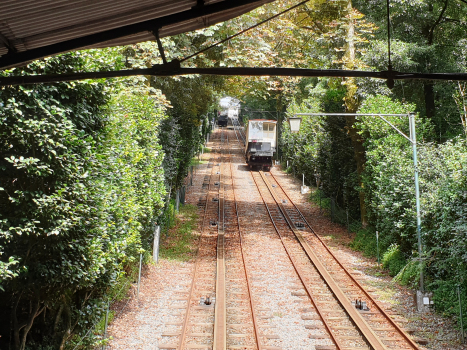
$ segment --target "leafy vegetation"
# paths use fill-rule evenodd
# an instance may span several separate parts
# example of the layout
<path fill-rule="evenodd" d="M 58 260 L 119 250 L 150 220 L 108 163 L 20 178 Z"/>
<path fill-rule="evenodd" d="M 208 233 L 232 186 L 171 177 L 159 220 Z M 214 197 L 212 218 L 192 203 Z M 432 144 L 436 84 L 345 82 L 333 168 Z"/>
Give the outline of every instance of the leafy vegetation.
<path fill-rule="evenodd" d="M 147 248 L 155 221 L 160 214 L 165 194 L 162 165 L 163 153 L 158 141 L 159 125 L 164 118 L 164 107 L 159 96 L 142 89 L 133 89 L 131 96 L 116 84 L 89 81 L 81 82 L 12 87 L 0 89 L 2 105 L 0 160 L 1 186 L 0 197 L 1 259 L 2 257 L 0 314 L 12 316 L 0 318 L 3 346 L 20 350 L 37 343 L 63 349 L 67 342 L 76 343 L 76 335 L 83 334 L 102 316 L 107 299 L 131 271 L 133 263 L 142 249 Z M 2 74 L 57 73 L 86 68 L 89 57 L 87 53 L 65 55 L 33 63 L 24 68 L 7 71 Z M 87 339 L 82 346 L 90 344 Z"/>
<path fill-rule="evenodd" d="M 382 263 L 399 282 L 416 287 L 421 268 L 425 269 L 426 287 L 434 292 L 435 306 L 448 314 L 457 313 L 455 293 L 459 284 L 463 300 L 467 298 L 467 238 L 466 84 L 426 81 L 397 81 L 391 91 L 384 81 L 369 79 L 186 76 L 173 78 L 143 77 L 1 88 L 0 93 L 0 315 L 0 346 L 14 349 L 41 348 L 91 347 L 96 339 L 83 337 L 93 325 L 101 321 L 108 299 L 112 299 L 131 281 L 139 252 L 148 251 L 152 244 L 154 224 L 173 225 L 173 194 L 180 188 L 209 131 L 209 121 L 219 98 L 227 94 L 242 101 L 247 117 L 277 118 L 281 136 L 279 148 L 292 173 L 304 174 L 309 183 L 316 183 L 320 198 L 324 197 L 327 205 L 340 207 L 358 227 L 352 246 L 373 257 L 376 253 L 375 231 L 379 232 Z M 182 63 L 188 67 L 252 66 L 387 70 L 387 37 L 384 8 L 374 1 L 327 1 L 315 0 Z M 467 6 L 460 1 L 391 2 L 392 63 L 395 70 L 420 72 L 467 71 L 466 35 Z M 25 67 L 2 71 L 2 76 L 148 67 L 162 62 L 156 42 L 148 42 L 121 48 L 72 53 L 34 62 Z M 417 248 L 412 150 L 407 140 L 381 119 L 373 117 L 304 117 L 300 134 L 291 134 L 283 117 L 305 112 L 416 113 L 422 214 L 423 257 L 418 257 Z M 268 4 L 239 18 L 201 30 L 162 39 L 167 59 L 181 59 L 295 4 L 290 0 Z M 171 259 L 177 254 L 188 259 L 196 215 L 193 207 L 183 208 L 181 221 L 175 222 L 179 236 L 169 237 L 160 254 Z M 407 119 L 397 117 L 386 118 L 406 135 L 408 131 Z"/>

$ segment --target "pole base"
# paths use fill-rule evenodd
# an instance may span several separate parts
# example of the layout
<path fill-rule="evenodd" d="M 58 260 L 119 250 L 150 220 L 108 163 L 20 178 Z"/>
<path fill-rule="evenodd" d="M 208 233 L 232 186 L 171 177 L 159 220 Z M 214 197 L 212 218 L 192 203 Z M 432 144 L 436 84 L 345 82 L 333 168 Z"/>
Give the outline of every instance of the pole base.
<path fill-rule="evenodd" d="M 433 293 L 429 292 L 424 292 L 417 290 L 415 295 L 414 296 L 415 302 L 417 306 L 417 311 L 422 313 L 430 311 L 431 307 L 432 305 L 433 307 L 433 301 L 432 299 Z"/>

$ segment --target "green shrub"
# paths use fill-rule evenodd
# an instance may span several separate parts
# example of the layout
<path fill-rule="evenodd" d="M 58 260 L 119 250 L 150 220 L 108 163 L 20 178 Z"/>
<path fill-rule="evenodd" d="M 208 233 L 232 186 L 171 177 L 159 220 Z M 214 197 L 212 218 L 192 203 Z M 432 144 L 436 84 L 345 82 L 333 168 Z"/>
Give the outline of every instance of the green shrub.
<path fill-rule="evenodd" d="M 309 198 L 312 201 L 320 206 L 320 208 L 330 209 L 331 207 L 331 203 L 330 198 L 326 198 L 322 190 L 318 189 L 311 191 Z"/>
<path fill-rule="evenodd" d="M 382 263 L 383 267 L 389 270 L 391 276 L 396 276 L 407 264 L 406 260 L 400 251 L 398 244 L 391 244 L 389 248 L 385 252 L 382 257 Z"/>
<path fill-rule="evenodd" d="M 452 280 L 446 281 L 438 280 L 428 286 L 433 292 L 433 300 L 435 309 L 440 312 L 447 316 L 453 316 L 459 320 L 459 304 L 458 285 L 459 281 Z M 467 298 L 465 285 L 460 285 L 460 292 L 462 308 L 463 320 L 463 325 L 467 324 Z"/>
<path fill-rule="evenodd" d="M 394 280 L 402 285 L 408 286 L 412 288 L 416 288 L 419 284 L 420 272 L 420 263 L 416 260 L 410 260 L 399 272 L 394 278 Z"/>
<path fill-rule="evenodd" d="M 108 302 L 127 278 L 131 278 L 133 266 L 137 263 L 140 252 L 153 233 L 155 220 L 160 214 L 165 194 L 164 177 L 162 166 L 163 153 L 158 141 L 159 125 L 165 114 L 158 98 L 145 89 L 137 91 L 90 81 L 6 87 L 0 90 L 0 148 L 0 285 L 0 329 L 4 331 L 0 338 L 0 348 L 55 348 L 91 347 L 94 340 L 90 327 L 102 319 Z M 0 75 L 56 73 L 68 73 L 75 69 L 85 69 L 87 54 L 71 53 L 31 63 L 24 68 L 1 72 Z M 31 327 L 21 326 L 26 322 L 33 322 Z"/>
<path fill-rule="evenodd" d="M 351 248 L 362 252 L 367 257 L 377 257 L 377 245 L 375 232 L 369 228 L 360 228 L 356 233 L 356 235 L 353 241 L 350 245 Z"/>

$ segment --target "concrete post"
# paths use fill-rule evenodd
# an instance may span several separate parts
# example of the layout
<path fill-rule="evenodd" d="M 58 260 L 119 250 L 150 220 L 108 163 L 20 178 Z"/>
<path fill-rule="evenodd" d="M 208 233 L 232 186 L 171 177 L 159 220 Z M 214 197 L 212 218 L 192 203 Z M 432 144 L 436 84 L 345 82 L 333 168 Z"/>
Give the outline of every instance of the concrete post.
<path fill-rule="evenodd" d="M 154 260 L 157 264 L 158 262 L 159 251 L 160 237 L 161 229 L 160 225 L 156 225 L 155 228 L 154 234 L 153 253 L 153 262 Z"/>

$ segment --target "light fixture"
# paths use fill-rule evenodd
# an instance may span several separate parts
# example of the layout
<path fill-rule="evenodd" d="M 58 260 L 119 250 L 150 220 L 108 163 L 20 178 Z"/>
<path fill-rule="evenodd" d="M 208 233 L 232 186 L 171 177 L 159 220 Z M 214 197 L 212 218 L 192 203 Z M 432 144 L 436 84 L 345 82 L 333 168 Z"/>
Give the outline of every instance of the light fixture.
<path fill-rule="evenodd" d="M 289 116 L 288 121 L 290 127 L 290 131 L 293 133 L 298 133 L 300 129 L 300 126 L 302 118 L 300 117 L 290 117 Z"/>

